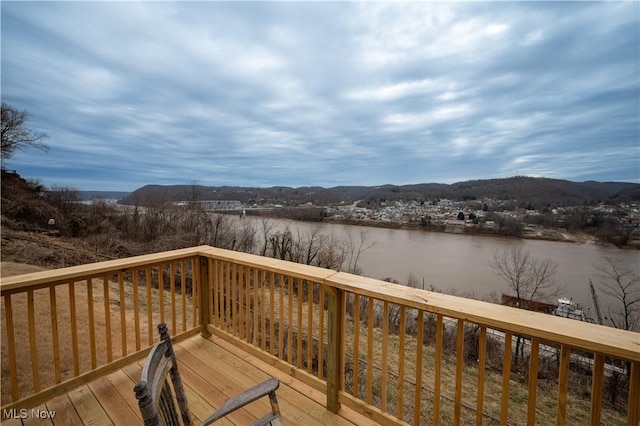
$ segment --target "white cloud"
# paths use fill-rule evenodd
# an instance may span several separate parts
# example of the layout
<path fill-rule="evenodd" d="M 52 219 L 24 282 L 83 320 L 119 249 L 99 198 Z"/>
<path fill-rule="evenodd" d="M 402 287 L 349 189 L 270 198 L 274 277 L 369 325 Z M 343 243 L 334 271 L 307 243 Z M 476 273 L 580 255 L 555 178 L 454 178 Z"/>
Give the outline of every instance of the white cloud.
<path fill-rule="evenodd" d="M 414 170 L 431 170 L 420 179 L 446 181 L 448 172 L 462 167 L 471 179 L 518 173 L 563 177 L 638 181 L 640 121 L 637 115 L 638 95 L 639 4 L 630 2 L 406 3 L 241 2 L 145 3 L 3 2 L 2 7 L 2 100 L 31 111 L 31 125 L 49 134 L 50 154 L 29 152 L 16 154 L 14 168 L 31 170 L 46 183 L 80 187 L 100 181 L 89 173 L 86 161 L 112 169 L 106 189 L 131 189 L 132 182 L 154 183 L 182 179 L 175 170 L 189 170 L 190 178 L 239 184 L 322 184 L 339 181 L 345 184 L 374 184 L 406 182 L 418 176 Z"/>
<path fill-rule="evenodd" d="M 455 89 L 455 84 L 444 79 L 426 79 L 410 81 L 362 89 L 356 89 L 349 92 L 344 95 L 346 99 L 369 101 L 367 100 L 378 101 L 392 100 L 418 94 L 425 94 L 433 92 L 437 90 Z"/>
<path fill-rule="evenodd" d="M 509 25 L 500 23 L 501 24 L 494 23 L 492 23 L 486 26 L 484 31 L 486 34 L 493 35 L 501 34 L 509 29 Z"/>

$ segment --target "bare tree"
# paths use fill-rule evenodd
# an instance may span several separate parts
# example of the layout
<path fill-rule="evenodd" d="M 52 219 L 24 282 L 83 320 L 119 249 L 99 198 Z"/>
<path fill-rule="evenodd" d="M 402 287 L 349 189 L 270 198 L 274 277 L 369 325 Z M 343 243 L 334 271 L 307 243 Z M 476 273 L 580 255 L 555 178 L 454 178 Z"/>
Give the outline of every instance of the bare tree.
<path fill-rule="evenodd" d="M 502 278 L 518 299 L 519 307 L 523 309 L 530 309 L 531 302 L 557 296 L 561 292 L 561 288 L 554 280 L 557 264 L 549 258 L 539 259 L 533 258 L 529 252 L 519 247 L 494 251 L 492 260 L 488 262 L 495 274 Z M 517 368 L 519 358 L 524 358 L 524 346 L 521 341 L 521 336 L 517 336 L 514 364 Z"/>
<path fill-rule="evenodd" d="M 74 208 L 74 203 L 80 201 L 79 191 L 77 188 L 69 187 L 52 186 L 50 190 L 46 192 L 46 199 L 64 214 L 69 214 Z"/>
<path fill-rule="evenodd" d="M 347 272 L 355 274 L 360 274 L 362 269 L 358 265 L 361 254 L 373 246 L 374 242 L 369 241 L 369 234 L 365 231 L 361 231 L 359 235 L 359 242 L 354 242 L 351 233 L 349 233 L 348 239 L 345 243 L 345 251 L 346 249 L 348 263 L 347 268 Z"/>
<path fill-rule="evenodd" d="M 519 247 L 494 251 L 493 256 L 489 263 L 495 274 L 502 278 L 521 303 L 521 308 L 528 309 L 527 302 L 542 300 L 556 296 L 561 293 L 561 288 L 554 279 L 557 267 L 556 263 L 550 258 L 537 259 L 532 257 L 529 252 Z"/>
<path fill-rule="evenodd" d="M 608 315 L 612 325 L 616 328 L 635 331 L 640 329 L 640 278 L 630 269 L 619 260 L 612 257 L 605 257 L 603 263 L 596 267 L 598 281 L 603 292 L 615 300 L 616 306 L 608 308 Z"/>
<path fill-rule="evenodd" d="M 260 225 L 262 233 L 262 241 L 259 253 L 262 256 L 266 256 L 269 245 L 270 238 L 275 226 L 272 221 L 268 218 L 262 217 Z"/>
<path fill-rule="evenodd" d="M 191 179 L 189 184 L 184 190 L 184 195 L 186 203 L 192 204 L 196 203 L 201 200 L 203 192 L 203 188 L 197 180 Z"/>
<path fill-rule="evenodd" d="M 20 110 L 2 101 L 1 108 L 1 159 L 3 163 L 9 158 L 18 150 L 23 150 L 28 147 L 34 147 L 42 150 L 46 150 L 49 148 L 41 141 L 48 136 L 44 132 L 39 132 L 26 128 L 26 122 L 29 117 L 29 113 L 25 110 Z"/>

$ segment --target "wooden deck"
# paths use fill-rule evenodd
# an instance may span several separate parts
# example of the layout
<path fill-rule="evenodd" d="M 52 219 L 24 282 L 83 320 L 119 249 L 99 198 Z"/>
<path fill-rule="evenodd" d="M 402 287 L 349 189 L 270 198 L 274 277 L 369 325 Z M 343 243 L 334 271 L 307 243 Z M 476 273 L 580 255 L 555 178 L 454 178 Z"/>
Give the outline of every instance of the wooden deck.
<path fill-rule="evenodd" d="M 245 389 L 270 377 L 277 377 L 281 382 L 277 395 L 284 422 L 288 425 L 367 425 L 375 424 L 369 419 L 343 406 L 337 415 L 325 409 L 326 395 L 316 390 L 217 337 L 205 338 L 198 335 L 181 342 L 174 346 L 186 392 L 190 411 L 196 424 L 206 417 L 229 398 Z M 71 390 L 67 394 L 55 397 L 37 408 L 44 415 L 47 411 L 55 411 L 54 419 L 37 419 L 32 416 L 32 410 L 27 410 L 25 419 L 11 419 L 3 421 L 1 425 L 130 425 L 143 424 L 132 388 L 139 379 L 144 359 L 109 375 L 97 379 L 81 387 Z M 268 400 L 264 398 L 233 414 L 216 424 L 239 425 L 249 424 L 270 410 Z"/>

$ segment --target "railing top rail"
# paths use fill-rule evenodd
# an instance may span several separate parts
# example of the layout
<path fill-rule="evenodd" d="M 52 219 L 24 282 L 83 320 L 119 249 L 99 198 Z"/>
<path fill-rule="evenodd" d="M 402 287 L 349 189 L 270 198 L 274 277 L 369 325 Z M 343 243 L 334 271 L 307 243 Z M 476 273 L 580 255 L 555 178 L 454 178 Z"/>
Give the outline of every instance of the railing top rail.
<path fill-rule="evenodd" d="M 13 276 L 0 279 L 0 295 L 6 293 L 11 293 L 25 289 L 32 288 L 44 285 L 49 285 L 71 281 L 89 276 L 98 276 L 106 273 L 110 273 L 152 264 L 165 262 L 200 255 L 202 250 L 208 248 L 208 246 L 198 246 L 189 248 L 131 257 L 51 270 L 37 272 Z"/>
<path fill-rule="evenodd" d="M 338 272 L 333 270 L 271 258 L 224 249 L 207 246 L 200 251 L 201 255 L 225 261 L 263 269 L 273 272 L 305 279 L 316 282 L 322 282 Z"/>
<path fill-rule="evenodd" d="M 341 289 L 372 297 L 381 300 L 403 305 L 476 323 L 500 330 L 505 330 L 554 342 L 559 342 L 573 347 L 634 361 L 640 361 L 640 333 L 617 329 L 603 326 L 510 307 L 476 300 L 422 290 L 346 273 L 341 272 L 331 276 L 326 283 Z"/>

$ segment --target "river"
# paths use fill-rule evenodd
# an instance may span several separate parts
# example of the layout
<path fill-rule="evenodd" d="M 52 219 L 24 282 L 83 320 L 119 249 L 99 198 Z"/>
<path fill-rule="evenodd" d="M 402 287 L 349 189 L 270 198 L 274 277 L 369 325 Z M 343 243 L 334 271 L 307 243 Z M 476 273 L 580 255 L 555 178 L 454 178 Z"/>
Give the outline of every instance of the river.
<path fill-rule="evenodd" d="M 426 290 L 434 287 L 442 291 L 462 295 L 474 294 L 479 298 L 489 298 L 498 301 L 502 293 L 508 293 L 507 284 L 495 274 L 489 265 L 495 251 L 506 248 L 521 247 L 536 258 L 550 258 L 557 263 L 556 282 L 563 287 L 563 295 L 582 305 L 589 316 L 596 318 L 589 287 L 590 278 L 596 287 L 603 315 L 612 302 L 600 289 L 595 266 L 602 263 L 604 258 L 608 256 L 618 259 L 640 276 L 640 251 L 624 250 L 609 246 L 508 238 L 500 237 L 430 232 L 419 230 L 391 229 L 327 223 L 313 223 L 276 219 L 268 219 L 279 228 L 287 226 L 294 232 L 306 233 L 318 227 L 323 234 L 346 238 L 350 235 L 354 242 L 359 242 L 361 232 L 365 232 L 369 247 L 362 253 L 358 264 L 362 270 L 362 275 L 379 279 L 391 277 L 404 284 L 411 273 L 417 279 L 421 288 L 423 281 Z M 245 220 L 257 220 L 249 217 Z"/>

